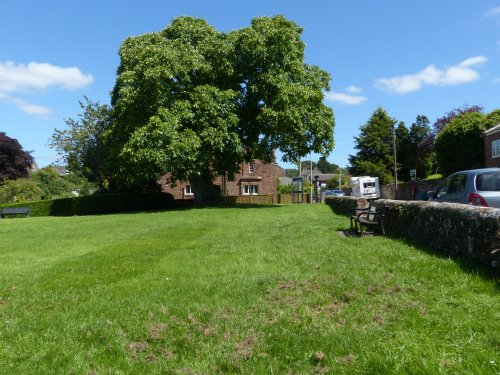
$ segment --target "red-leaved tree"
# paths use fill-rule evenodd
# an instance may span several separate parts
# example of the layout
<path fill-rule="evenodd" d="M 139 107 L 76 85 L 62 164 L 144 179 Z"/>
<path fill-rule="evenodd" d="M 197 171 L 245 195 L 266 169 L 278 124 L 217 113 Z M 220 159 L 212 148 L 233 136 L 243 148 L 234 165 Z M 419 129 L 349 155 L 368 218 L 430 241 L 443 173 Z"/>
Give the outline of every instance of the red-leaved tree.
<path fill-rule="evenodd" d="M 0 182 L 7 180 L 13 180 L 22 177 L 26 177 L 30 168 L 34 161 L 34 159 L 29 152 L 24 150 L 17 140 L 7 136 L 5 132 L 0 132 Z"/>

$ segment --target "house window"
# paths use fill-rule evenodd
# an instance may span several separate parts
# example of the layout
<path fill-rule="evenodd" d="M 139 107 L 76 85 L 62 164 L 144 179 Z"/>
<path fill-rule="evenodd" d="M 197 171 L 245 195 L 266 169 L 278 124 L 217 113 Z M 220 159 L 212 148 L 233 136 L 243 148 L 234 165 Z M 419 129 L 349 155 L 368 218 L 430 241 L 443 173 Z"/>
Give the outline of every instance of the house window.
<path fill-rule="evenodd" d="M 492 158 L 499 157 L 500 157 L 500 139 L 499 139 L 492 142 Z"/>
<path fill-rule="evenodd" d="M 255 164 L 253 161 L 249 163 L 249 174 L 253 174 L 255 171 Z"/>
<path fill-rule="evenodd" d="M 191 186 L 190 185 L 186 185 L 184 189 L 184 195 L 193 195 L 193 193 L 191 189 Z"/>
<path fill-rule="evenodd" d="M 243 195 L 258 195 L 258 185 L 244 185 Z"/>

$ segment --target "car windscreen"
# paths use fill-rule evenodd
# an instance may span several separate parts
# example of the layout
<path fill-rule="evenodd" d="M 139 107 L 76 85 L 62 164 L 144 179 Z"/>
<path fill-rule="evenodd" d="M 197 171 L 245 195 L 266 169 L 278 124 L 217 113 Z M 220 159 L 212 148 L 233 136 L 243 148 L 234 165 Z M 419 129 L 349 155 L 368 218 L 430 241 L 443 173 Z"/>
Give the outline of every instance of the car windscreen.
<path fill-rule="evenodd" d="M 490 172 L 492 173 L 487 173 L 481 174 L 476 177 L 476 186 L 477 190 L 482 191 L 500 191 L 500 172 Z"/>

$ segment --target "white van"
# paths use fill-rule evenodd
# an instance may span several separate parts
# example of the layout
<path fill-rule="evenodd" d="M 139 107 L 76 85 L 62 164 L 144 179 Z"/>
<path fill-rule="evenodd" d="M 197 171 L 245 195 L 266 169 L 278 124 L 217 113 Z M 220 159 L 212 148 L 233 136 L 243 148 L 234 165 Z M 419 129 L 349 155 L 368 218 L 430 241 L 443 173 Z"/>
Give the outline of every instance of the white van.
<path fill-rule="evenodd" d="M 351 177 L 351 182 L 352 196 L 368 199 L 375 199 L 380 198 L 380 190 L 378 177 L 361 176 L 359 177 Z"/>

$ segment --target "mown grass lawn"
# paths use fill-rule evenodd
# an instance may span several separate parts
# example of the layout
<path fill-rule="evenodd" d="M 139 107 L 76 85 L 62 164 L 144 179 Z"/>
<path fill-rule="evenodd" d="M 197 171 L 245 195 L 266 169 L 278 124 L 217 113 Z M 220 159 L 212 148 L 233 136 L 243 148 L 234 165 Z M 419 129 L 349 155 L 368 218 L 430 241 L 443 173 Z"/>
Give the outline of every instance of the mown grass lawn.
<path fill-rule="evenodd" d="M 348 218 L 334 215 L 325 205 L 193 209 L 167 212 L 58 218 L 54 217 L 0 220 L 0 372 L 7 374 L 222 374 L 233 373 L 258 374 L 435 374 L 498 374 L 500 370 L 500 302 L 498 285 L 494 276 L 480 267 L 464 267 L 458 262 L 390 238 L 341 238 L 336 231 L 348 228 Z"/>

